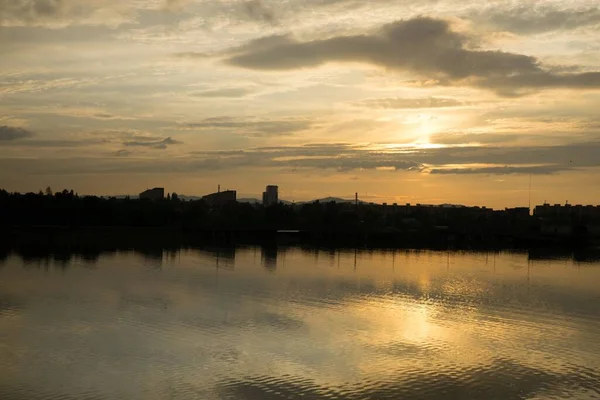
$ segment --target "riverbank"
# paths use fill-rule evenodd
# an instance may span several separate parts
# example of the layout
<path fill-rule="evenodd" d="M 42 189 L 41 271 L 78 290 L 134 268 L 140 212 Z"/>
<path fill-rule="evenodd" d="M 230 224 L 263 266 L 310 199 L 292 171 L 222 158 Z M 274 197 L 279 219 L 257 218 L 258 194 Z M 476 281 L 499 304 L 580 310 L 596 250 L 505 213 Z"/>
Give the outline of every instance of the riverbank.
<path fill-rule="evenodd" d="M 581 236 L 551 237 L 540 235 L 475 234 L 445 230 L 401 231 L 333 230 L 313 230 L 283 231 L 271 229 L 205 229 L 146 227 L 73 227 L 51 226 L 0 226 L 0 238 L 3 247 L 15 247 L 32 246 L 40 248 L 53 246 L 125 248 L 156 246 L 164 248 L 201 245 L 231 246 L 240 245 L 301 245 L 322 247 L 424 249 L 489 250 L 536 249 L 562 249 L 566 250 L 597 247 L 593 241 Z"/>

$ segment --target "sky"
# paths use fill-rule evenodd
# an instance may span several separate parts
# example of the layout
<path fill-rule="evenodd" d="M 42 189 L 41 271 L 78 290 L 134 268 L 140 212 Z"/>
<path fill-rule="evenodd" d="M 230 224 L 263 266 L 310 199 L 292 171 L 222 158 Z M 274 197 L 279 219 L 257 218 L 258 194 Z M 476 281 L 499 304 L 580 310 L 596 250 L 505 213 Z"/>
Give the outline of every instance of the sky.
<path fill-rule="evenodd" d="M 0 188 L 22 192 L 68 188 L 83 194 L 106 195 L 134 194 L 155 186 L 186 195 L 201 195 L 216 191 L 217 186 L 238 190 L 238 197 L 258 197 L 267 184 L 278 184 L 283 199 L 299 201 L 330 196 L 353 198 L 356 191 L 363 200 L 377 202 L 483 205 L 500 208 L 542 203 L 600 204 L 600 8 L 596 0 L 551 1 L 383 0 L 0 0 Z"/>

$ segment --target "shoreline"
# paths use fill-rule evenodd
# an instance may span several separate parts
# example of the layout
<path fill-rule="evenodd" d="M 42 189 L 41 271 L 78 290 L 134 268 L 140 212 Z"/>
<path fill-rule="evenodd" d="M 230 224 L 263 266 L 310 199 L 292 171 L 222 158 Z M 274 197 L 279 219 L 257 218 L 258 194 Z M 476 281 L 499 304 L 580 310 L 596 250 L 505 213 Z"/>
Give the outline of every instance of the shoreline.
<path fill-rule="evenodd" d="M 551 237 L 540 235 L 526 235 L 520 236 L 477 232 L 477 233 L 430 230 L 413 231 L 353 230 L 322 230 L 282 231 L 274 229 L 226 229 L 158 227 L 98 226 L 73 227 L 63 226 L 37 225 L 39 226 L 0 226 L 0 239 L 4 247 L 16 245 L 51 245 L 56 244 L 89 245 L 100 244 L 134 246 L 152 245 L 157 246 L 200 245 L 204 244 L 228 246 L 234 245 L 303 245 L 315 247 L 350 248 L 424 249 L 439 250 L 505 250 L 554 249 L 568 250 L 579 249 L 600 249 L 600 244 L 586 237 L 577 236 Z"/>

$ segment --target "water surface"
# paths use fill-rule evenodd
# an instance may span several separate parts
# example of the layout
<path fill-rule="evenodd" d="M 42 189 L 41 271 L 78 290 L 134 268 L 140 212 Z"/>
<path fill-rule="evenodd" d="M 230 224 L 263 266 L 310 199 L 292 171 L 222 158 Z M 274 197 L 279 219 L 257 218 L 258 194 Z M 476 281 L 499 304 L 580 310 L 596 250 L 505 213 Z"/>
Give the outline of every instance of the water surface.
<path fill-rule="evenodd" d="M 251 247 L 225 250 L 126 251 L 98 254 L 3 254 L 0 258 L 0 399 L 231 399 L 254 400 L 297 399 L 519 399 L 600 398 L 600 263 L 558 259 L 546 259 L 524 253 L 461 253 L 420 251 L 333 251 Z"/>

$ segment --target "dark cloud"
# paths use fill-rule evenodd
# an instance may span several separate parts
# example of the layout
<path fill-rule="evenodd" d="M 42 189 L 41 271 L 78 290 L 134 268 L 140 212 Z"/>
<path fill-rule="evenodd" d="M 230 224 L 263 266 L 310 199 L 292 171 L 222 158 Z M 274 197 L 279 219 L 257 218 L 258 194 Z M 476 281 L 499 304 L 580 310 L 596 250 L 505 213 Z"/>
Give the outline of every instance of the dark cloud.
<path fill-rule="evenodd" d="M 132 154 L 132 152 L 124 149 L 122 149 L 115 152 L 114 155 L 118 157 L 124 157 L 128 156 Z"/>
<path fill-rule="evenodd" d="M 93 2 L 87 2 L 76 0 L 0 0 L 0 26 L 33 26 L 60 27 L 79 24 L 101 26 L 115 26 L 131 20 L 131 14 L 134 8 L 130 6 L 125 7 L 119 6 L 119 2 L 114 0 L 104 0 Z M 102 12 L 97 12 L 101 8 Z"/>
<path fill-rule="evenodd" d="M 110 114 L 104 113 L 95 113 L 97 114 L 93 114 L 93 117 L 100 119 L 114 119 L 115 117 L 115 116 Z"/>
<path fill-rule="evenodd" d="M 253 20 L 261 21 L 273 24 L 277 22 L 276 16 L 272 10 L 266 6 L 262 0 L 248 0 L 243 5 L 244 12 Z"/>
<path fill-rule="evenodd" d="M 130 147 L 145 147 L 155 149 L 166 149 L 168 146 L 173 145 L 182 144 L 183 142 L 178 141 L 169 137 L 164 139 L 141 140 L 139 137 L 138 140 L 133 140 L 124 142 L 123 145 Z"/>
<path fill-rule="evenodd" d="M 526 139 L 539 139 L 541 136 L 520 134 L 509 134 L 500 132 L 496 133 L 473 133 L 451 132 L 446 132 L 442 133 L 434 134 L 430 136 L 430 141 L 437 144 L 453 145 L 470 144 L 478 143 L 479 144 L 493 144 L 514 142 Z M 569 137 L 564 137 L 561 139 L 569 139 Z"/>
<path fill-rule="evenodd" d="M 40 174 L 107 173 L 192 173 L 212 171 L 257 169 L 335 171 L 346 173 L 365 170 L 432 172 L 436 174 L 495 174 L 499 175 L 514 174 L 548 174 L 588 168 L 600 168 L 600 142 L 585 143 L 557 146 L 527 147 L 487 146 L 468 146 L 420 149 L 409 145 L 390 145 L 314 144 L 298 146 L 264 147 L 234 151 L 208 151 L 192 153 L 185 157 L 158 159 L 139 159 L 127 157 L 96 159 L 81 158 L 28 160 L 0 158 L 0 170 Z M 159 148 L 168 145 L 162 141 L 145 142 L 138 140 L 133 146 Z"/>
<path fill-rule="evenodd" d="M 202 59 L 211 57 L 210 55 L 206 53 L 196 52 L 180 52 L 182 53 L 177 53 L 176 52 L 175 57 L 181 58 L 196 59 Z"/>
<path fill-rule="evenodd" d="M 20 142 L 13 142 L 10 144 L 16 147 L 41 148 L 67 148 L 84 147 L 93 145 L 102 144 L 107 142 L 107 140 L 101 139 L 83 138 L 85 139 L 34 139 Z"/>
<path fill-rule="evenodd" d="M 212 129 L 233 131 L 235 133 L 247 136 L 266 136 L 289 135 L 309 129 L 313 125 L 313 121 L 302 119 L 262 120 L 245 120 L 227 117 L 219 117 L 215 118 L 209 118 L 197 123 L 189 123 L 180 125 L 180 129 L 201 130 Z"/>
<path fill-rule="evenodd" d="M 251 94 L 255 92 L 255 89 L 249 88 L 223 88 L 219 89 L 209 90 L 191 93 L 191 96 L 197 97 L 216 98 L 237 98 L 244 97 Z"/>
<path fill-rule="evenodd" d="M 528 174 L 539 175 L 544 175 L 553 174 L 558 172 L 571 170 L 570 167 L 549 165 L 547 166 L 523 166 L 525 167 L 517 166 L 489 167 L 467 168 L 434 169 L 428 171 L 432 174 L 443 175 L 470 175 L 477 174 L 500 175 Z"/>
<path fill-rule="evenodd" d="M 135 118 L 131 117 L 125 117 L 125 116 L 109 114 L 110 113 L 99 112 L 101 113 L 96 113 L 89 115 L 92 118 L 102 120 L 135 120 Z M 88 116 L 88 115 L 83 114 L 85 115 L 80 115 L 83 117 L 88 117 Z M 76 115 L 74 116 L 79 116 L 79 115 L 74 114 Z M 69 115 L 68 113 L 67 116 Z"/>
<path fill-rule="evenodd" d="M 438 108 L 462 106 L 464 104 L 456 99 L 444 98 L 428 97 L 430 98 L 392 98 L 370 99 L 354 103 L 359 106 L 374 108 L 397 109 L 409 109 L 432 108 Z"/>
<path fill-rule="evenodd" d="M 331 62 L 355 62 L 372 64 L 392 70 L 409 71 L 445 85 L 464 85 L 487 88 L 505 96 L 526 94 L 528 90 L 547 88 L 600 88 L 600 72 L 572 73 L 556 73 L 544 68 L 536 58 L 514 53 L 468 48 L 473 40 L 460 33 L 453 31 L 447 21 L 428 18 L 417 18 L 395 22 L 384 26 L 377 33 L 348 36 L 341 36 L 305 42 L 298 41 L 289 36 L 272 36 L 253 41 L 244 46 L 231 50 L 225 62 L 231 65 L 256 70 L 286 70 L 315 67 Z"/>
<path fill-rule="evenodd" d="M 0 0 L 0 24 L 2 25 L 6 22 L 10 22 L 14 20 L 26 22 L 32 22 L 36 20 L 50 18 L 58 16 L 64 12 L 65 6 L 65 2 L 61 0 Z"/>
<path fill-rule="evenodd" d="M 528 5 L 505 9 L 483 9 L 479 14 L 469 16 L 473 19 L 480 23 L 488 25 L 494 29 L 502 30 L 520 34 L 534 34 L 560 30 L 570 30 L 588 26 L 600 24 L 600 9 L 596 7 L 592 8 L 568 9 L 555 9 L 547 6 L 537 7 L 534 5 Z"/>
<path fill-rule="evenodd" d="M 11 141 L 16 140 L 33 137 L 34 133 L 19 127 L 12 127 L 4 125 L 0 127 L 0 141 Z"/>
<path fill-rule="evenodd" d="M 487 147 L 474 146 L 421 149 L 408 146 L 399 146 L 393 149 L 379 150 L 370 146 L 343 144 L 314 144 L 299 146 L 265 147 L 233 152 L 206 152 L 194 153 L 204 162 L 203 167 L 211 166 L 216 169 L 247 167 L 273 167 L 295 169 L 331 169 L 343 172 L 362 170 L 435 171 L 436 174 L 548 174 L 588 167 L 600 167 L 600 160 L 596 155 L 600 150 L 600 142 L 593 142 L 558 146 L 526 147 L 491 146 Z M 454 165 L 450 169 L 442 167 L 446 165 Z"/>

